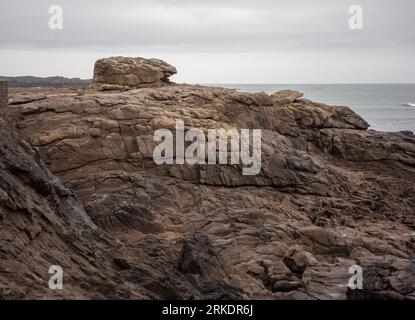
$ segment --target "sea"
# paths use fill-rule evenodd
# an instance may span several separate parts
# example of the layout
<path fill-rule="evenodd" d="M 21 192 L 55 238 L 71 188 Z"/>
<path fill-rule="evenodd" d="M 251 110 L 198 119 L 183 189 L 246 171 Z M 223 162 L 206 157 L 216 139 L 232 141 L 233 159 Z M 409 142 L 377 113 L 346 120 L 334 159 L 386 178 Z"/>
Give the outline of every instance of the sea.
<path fill-rule="evenodd" d="M 348 106 L 365 119 L 370 125 L 370 129 L 392 132 L 407 131 L 415 132 L 415 84 L 214 84 L 214 86 L 218 86 L 235 89 L 246 92 L 255 92 L 264 91 L 270 94 L 276 91 L 289 89 L 293 90 L 297 90 L 304 93 L 304 98 L 331 105 L 342 106 Z"/>

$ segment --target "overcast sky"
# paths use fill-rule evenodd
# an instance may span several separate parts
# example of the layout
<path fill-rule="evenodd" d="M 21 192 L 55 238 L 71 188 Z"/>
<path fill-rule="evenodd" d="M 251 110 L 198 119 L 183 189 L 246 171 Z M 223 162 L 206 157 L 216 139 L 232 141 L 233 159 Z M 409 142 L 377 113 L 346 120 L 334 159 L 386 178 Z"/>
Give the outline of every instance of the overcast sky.
<path fill-rule="evenodd" d="M 415 0 L 409 0 L 238 0 L 87 0 L 0 0 L 0 75 L 34 75 L 41 76 L 60 75 L 74 77 L 91 78 L 95 59 L 116 55 L 151 57 L 160 57 L 178 68 L 178 73 L 173 80 L 178 82 L 201 83 L 316 83 L 415 82 L 415 34 L 414 29 Z M 63 9 L 63 30 L 49 30 L 49 7 L 54 4 L 61 5 Z M 349 8 L 353 5 L 360 5 L 363 9 L 363 30 L 350 30 L 349 25 Z"/>

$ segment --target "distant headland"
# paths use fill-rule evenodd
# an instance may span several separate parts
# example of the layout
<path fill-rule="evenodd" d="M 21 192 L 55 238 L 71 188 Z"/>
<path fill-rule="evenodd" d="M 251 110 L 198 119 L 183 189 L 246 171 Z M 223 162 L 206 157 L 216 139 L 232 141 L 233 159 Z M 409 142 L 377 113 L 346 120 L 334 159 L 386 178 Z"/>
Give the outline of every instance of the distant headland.
<path fill-rule="evenodd" d="M 27 76 L 19 76 L 13 77 L 0 75 L 0 80 L 4 80 L 8 82 L 8 86 L 11 88 L 31 88 L 35 87 L 46 88 L 77 88 L 86 87 L 90 85 L 92 81 L 88 79 L 72 78 L 68 78 L 60 76 L 43 77 Z"/>

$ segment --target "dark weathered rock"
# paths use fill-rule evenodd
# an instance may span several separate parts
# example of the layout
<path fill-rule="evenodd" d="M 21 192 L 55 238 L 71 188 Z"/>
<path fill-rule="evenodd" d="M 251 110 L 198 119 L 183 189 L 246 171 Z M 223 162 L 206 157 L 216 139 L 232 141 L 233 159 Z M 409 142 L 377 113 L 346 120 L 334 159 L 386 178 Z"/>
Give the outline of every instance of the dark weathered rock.
<path fill-rule="evenodd" d="M 415 276 L 415 263 L 413 260 L 401 259 L 391 256 L 365 256 L 357 260 L 364 270 L 363 277 L 363 290 L 348 290 L 347 294 L 349 299 L 379 299 L 383 300 L 398 299 L 415 299 L 415 284 L 413 280 Z"/>
<path fill-rule="evenodd" d="M 286 254 L 283 259 L 284 264 L 293 272 L 299 274 L 303 274 L 306 269 L 310 266 L 317 265 L 318 262 L 311 253 L 305 251 L 298 247 L 291 247 Z"/>
<path fill-rule="evenodd" d="M 94 233 L 96 228 L 72 192 L 64 187 L 55 176 L 48 171 L 40 160 L 36 150 L 31 148 L 26 142 L 19 140 L 4 121 L 0 118 L 0 299 L 52 298 L 113 297 L 124 295 L 128 297 L 140 297 L 127 289 L 121 282 L 117 289 L 114 280 L 118 277 L 107 260 L 105 252 L 110 243 Z M 60 265 L 65 270 L 64 279 L 65 291 L 54 291 L 49 289 L 49 268 L 53 265 Z M 102 288 L 108 286 L 113 288 L 105 292 L 96 290 L 98 284 Z M 81 287 L 82 282 L 90 285 L 89 290 Z"/>
<path fill-rule="evenodd" d="M 0 80 L 0 108 L 8 105 L 8 85 L 7 81 L 4 81 Z"/>
<path fill-rule="evenodd" d="M 178 265 L 178 270 L 183 273 L 197 274 L 204 278 L 221 281 L 226 278 L 229 271 L 229 267 L 217 249 L 215 249 L 207 236 L 200 233 L 196 233 L 184 241 L 182 249 L 179 256 Z"/>

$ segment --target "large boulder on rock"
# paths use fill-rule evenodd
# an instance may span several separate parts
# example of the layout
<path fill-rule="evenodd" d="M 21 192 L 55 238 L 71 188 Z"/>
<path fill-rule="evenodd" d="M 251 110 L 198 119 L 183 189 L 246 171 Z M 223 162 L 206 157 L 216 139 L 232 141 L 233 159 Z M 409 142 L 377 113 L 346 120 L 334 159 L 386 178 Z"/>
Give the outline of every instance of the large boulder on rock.
<path fill-rule="evenodd" d="M 293 90 L 283 90 L 274 93 L 270 96 L 282 105 L 285 105 L 290 104 L 296 101 L 302 97 L 303 97 L 303 93 Z"/>
<path fill-rule="evenodd" d="M 159 59 L 132 58 L 126 57 L 111 57 L 98 60 L 95 64 L 93 82 L 93 87 L 99 90 L 120 90 L 150 87 L 159 87 L 170 83 L 169 78 L 172 75 L 177 73 L 176 68 Z"/>

